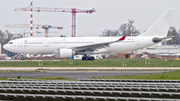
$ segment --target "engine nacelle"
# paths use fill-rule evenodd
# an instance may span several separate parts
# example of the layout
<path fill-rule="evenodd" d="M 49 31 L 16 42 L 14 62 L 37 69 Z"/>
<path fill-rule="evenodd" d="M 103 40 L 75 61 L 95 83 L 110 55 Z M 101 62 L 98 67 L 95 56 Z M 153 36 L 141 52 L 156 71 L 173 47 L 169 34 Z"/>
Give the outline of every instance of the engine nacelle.
<path fill-rule="evenodd" d="M 74 51 L 71 49 L 58 49 L 56 50 L 55 50 L 51 53 L 55 54 L 55 57 L 58 58 L 62 58 L 73 57 L 71 56 L 75 55 L 75 51 Z"/>

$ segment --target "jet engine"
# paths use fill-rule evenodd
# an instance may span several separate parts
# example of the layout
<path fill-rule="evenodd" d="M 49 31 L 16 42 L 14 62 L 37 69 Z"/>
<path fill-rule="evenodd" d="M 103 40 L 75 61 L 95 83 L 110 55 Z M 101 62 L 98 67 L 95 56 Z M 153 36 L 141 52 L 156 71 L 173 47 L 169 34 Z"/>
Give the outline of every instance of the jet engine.
<path fill-rule="evenodd" d="M 55 57 L 58 58 L 62 58 L 73 57 L 71 56 L 75 55 L 75 51 L 74 51 L 71 49 L 58 49 L 56 50 L 55 50 L 51 53 L 55 54 Z"/>

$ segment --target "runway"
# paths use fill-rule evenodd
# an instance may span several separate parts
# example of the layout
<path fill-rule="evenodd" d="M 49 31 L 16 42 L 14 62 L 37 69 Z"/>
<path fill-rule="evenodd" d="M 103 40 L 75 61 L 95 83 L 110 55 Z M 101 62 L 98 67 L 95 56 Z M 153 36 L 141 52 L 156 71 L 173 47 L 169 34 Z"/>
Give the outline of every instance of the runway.
<path fill-rule="evenodd" d="M 35 73 L 16 73 L 10 72 L 12 73 L 0 73 L 0 77 L 14 77 L 21 76 L 22 78 L 25 77 L 37 78 L 38 77 L 60 77 L 58 76 L 65 77 L 71 79 L 86 78 L 90 78 L 94 76 L 95 77 L 99 77 L 103 78 L 103 76 L 105 77 L 110 76 L 114 76 L 131 75 L 137 75 L 144 74 L 161 73 L 170 71 L 168 70 L 155 70 L 149 71 L 145 70 L 137 71 L 131 71 L 133 70 L 129 71 L 97 71 L 93 70 L 83 71 L 67 70 L 52 71 L 48 70 L 43 70 L 43 71 Z"/>

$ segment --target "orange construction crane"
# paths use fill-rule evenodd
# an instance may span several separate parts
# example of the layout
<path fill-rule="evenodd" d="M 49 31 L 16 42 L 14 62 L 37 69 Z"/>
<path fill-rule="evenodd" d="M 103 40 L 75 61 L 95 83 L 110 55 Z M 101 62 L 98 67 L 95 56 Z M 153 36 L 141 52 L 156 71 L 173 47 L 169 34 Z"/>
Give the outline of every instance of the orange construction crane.
<path fill-rule="evenodd" d="M 62 30 L 63 28 L 64 27 L 56 26 L 47 25 L 39 24 L 33 24 L 33 28 L 40 29 L 45 29 L 45 37 L 48 37 L 49 35 L 49 29 L 55 29 Z M 30 26 L 30 24 L 6 24 L 5 27 L 14 28 L 29 28 Z"/>

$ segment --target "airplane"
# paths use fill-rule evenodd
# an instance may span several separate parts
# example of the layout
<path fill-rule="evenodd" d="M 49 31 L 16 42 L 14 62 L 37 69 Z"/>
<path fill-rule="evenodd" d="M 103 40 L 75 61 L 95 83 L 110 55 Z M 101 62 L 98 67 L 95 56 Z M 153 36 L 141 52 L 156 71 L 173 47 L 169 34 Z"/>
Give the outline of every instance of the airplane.
<path fill-rule="evenodd" d="M 170 25 L 171 22 L 175 12 L 175 8 L 169 8 L 153 23 L 147 31 L 143 33 L 138 36 L 132 37 L 134 36 L 124 36 L 120 38 L 118 37 L 36 37 L 22 38 L 9 41 L 8 43 L 3 46 L 3 48 L 9 51 L 17 53 L 28 54 L 55 54 L 56 59 L 57 58 L 62 58 L 71 57 L 74 55 L 83 55 L 82 60 L 95 60 L 95 58 L 90 55 L 94 54 L 107 53 L 117 53 L 131 51 L 144 48 L 161 42 L 173 38 L 171 37 L 167 37 L 167 35 Z"/>

